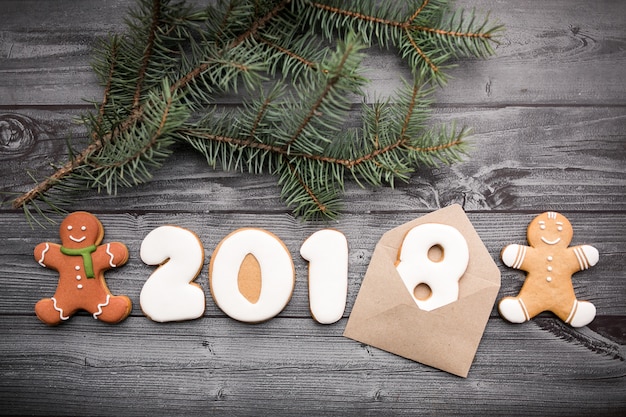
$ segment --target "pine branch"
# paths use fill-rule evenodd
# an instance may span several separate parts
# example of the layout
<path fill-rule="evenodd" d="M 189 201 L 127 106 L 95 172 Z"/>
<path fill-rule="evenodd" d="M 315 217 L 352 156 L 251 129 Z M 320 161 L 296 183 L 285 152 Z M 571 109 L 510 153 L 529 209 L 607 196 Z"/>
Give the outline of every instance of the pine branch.
<path fill-rule="evenodd" d="M 370 0 L 343 2 L 332 0 L 275 0 L 271 1 L 233 0 L 220 6 L 197 9 L 165 0 L 139 0 L 139 7 L 130 14 L 128 34 L 111 37 L 98 51 L 93 67 L 105 90 L 96 112 L 82 118 L 90 133 L 91 144 L 78 154 L 70 150 L 69 160 L 48 178 L 12 202 L 17 207 L 45 214 L 38 201 L 55 210 L 66 204 L 71 192 L 91 188 L 115 194 L 118 187 L 129 187 L 147 181 L 168 156 L 173 142 L 182 140 L 204 154 L 210 166 L 277 175 L 283 200 L 305 219 L 337 216 L 346 175 L 374 186 L 406 179 L 418 166 L 455 162 L 463 154 L 466 129 L 426 128 L 432 91 L 424 86 L 430 82 L 442 84 L 450 58 L 462 55 L 483 57 L 492 53 L 491 44 L 499 27 L 490 27 L 486 19 L 477 25 L 475 13 L 451 13 L 445 0 L 428 0 L 399 3 Z M 413 70 L 414 80 L 388 101 L 362 106 L 362 128 L 346 127 L 345 120 L 366 81 L 360 74 L 363 47 L 374 45 L 395 46 Z M 233 111 L 209 111 L 219 94 L 237 93 L 240 83 L 245 87 L 243 106 Z M 192 122 L 191 114 L 201 109 L 207 116 Z M 275 86 L 266 91 L 262 81 L 273 78 Z"/>
<path fill-rule="evenodd" d="M 340 0 L 314 1 L 300 0 L 309 6 L 308 20 L 312 24 L 319 24 L 323 32 L 328 38 L 332 38 L 337 28 L 346 25 L 356 33 L 361 34 L 368 45 L 372 45 L 375 40 L 383 46 L 394 45 L 408 61 L 415 75 L 427 80 L 432 80 L 439 84 L 445 84 L 444 64 L 452 57 L 460 55 L 486 57 L 494 53 L 490 43 L 494 41 L 494 34 L 501 30 L 500 26 L 488 27 L 487 18 L 479 27 L 475 23 L 475 15 L 473 11 L 468 20 L 463 13 L 454 13 L 449 17 L 447 2 L 440 0 L 424 0 L 407 2 L 406 11 L 391 7 L 379 6 L 377 0 L 365 0 L 359 3 L 361 11 L 352 9 Z"/>
<path fill-rule="evenodd" d="M 148 32 L 147 42 L 141 62 L 141 65 L 137 77 L 135 92 L 133 99 L 133 108 L 137 108 L 140 103 L 142 88 L 148 65 L 149 65 L 153 50 L 156 38 L 156 32 L 158 28 L 160 16 L 161 3 L 159 0 L 155 0 L 153 3 L 151 13 L 151 20 Z"/>
<path fill-rule="evenodd" d="M 111 61 L 107 72 L 104 98 L 100 107 L 98 120 L 94 121 L 88 114 L 83 120 L 89 125 L 92 132 L 92 143 L 77 156 L 69 161 L 51 176 L 40 182 L 34 187 L 14 200 L 12 204 L 13 208 L 22 208 L 38 199 L 46 197 L 46 193 L 64 179 L 74 174 L 79 167 L 84 167 L 89 156 L 99 153 L 105 145 L 121 135 L 127 134 L 132 127 L 142 122 L 144 110 L 142 106 L 138 105 L 138 98 L 141 93 L 152 51 L 152 45 L 157 37 L 159 9 L 162 4 L 159 0 L 154 0 L 150 9 L 152 20 L 148 37 L 149 46 L 145 49 L 142 60 L 142 64 L 136 75 L 131 72 L 125 76 L 118 73 L 116 63 L 118 53 L 124 45 L 136 45 L 141 43 L 135 41 L 124 42 L 118 37 L 114 37 L 106 48 L 111 59 L 101 59 L 105 62 Z M 125 86 L 114 85 L 113 79 L 122 82 L 126 79 L 135 79 L 132 107 L 127 105 L 122 107 L 130 110 L 123 121 L 117 121 L 106 128 L 102 124 L 104 116 L 111 94 L 115 93 L 118 99 L 112 112 L 117 114 L 119 103 L 125 96 Z M 174 94 L 202 75 L 210 65 L 216 62 L 202 64 L 187 73 L 170 88 L 169 95 Z M 240 35 L 231 45 L 233 48 L 245 40 L 246 36 L 252 36 L 261 24 L 257 23 L 244 34 Z M 287 5 L 288 1 L 284 0 L 274 9 L 258 21 L 265 22 Z M 140 20 L 146 15 L 147 3 L 143 1 L 144 11 L 135 12 L 136 19 Z M 80 174 L 90 178 L 98 185 L 98 177 L 84 173 Z M 126 64 L 138 61 L 128 52 L 132 56 L 124 60 Z M 118 188 L 110 184 L 104 188 L 110 190 Z M 129 23 L 131 28 L 136 25 Z M 245 71 L 246 67 L 239 67 Z M 129 158 L 127 162 L 133 159 Z"/>

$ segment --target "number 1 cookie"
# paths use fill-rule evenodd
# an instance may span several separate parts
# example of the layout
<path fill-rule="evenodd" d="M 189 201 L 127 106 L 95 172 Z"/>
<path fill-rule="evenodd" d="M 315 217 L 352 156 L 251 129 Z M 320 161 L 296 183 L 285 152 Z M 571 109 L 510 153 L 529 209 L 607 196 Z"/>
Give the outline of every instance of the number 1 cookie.
<path fill-rule="evenodd" d="M 122 321 L 130 314 L 132 306 L 130 299 L 125 296 L 115 296 L 110 293 L 104 278 L 104 271 L 125 264 L 129 258 L 128 250 L 124 244 L 117 242 L 101 244 L 104 234 L 103 226 L 96 216 L 86 212 L 75 212 L 68 215 L 62 222 L 60 226 L 61 245 L 49 242 L 40 243 L 34 250 L 34 257 L 41 266 L 58 271 L 59 277 L 57 288 L 53 297 L 40 300 L 35 306 L 36 315 L 43 322 L 49 325 L 56 325 L 69 318 L 79 310 L 85 310 L 92 314 L 93 318 L 112 324 Z"/>
<path fill-rule="evenodd" d="M 587 325 L 595 318 L 596 308 L 590 301 L 577 301 L 572 282 L 572 274 L 595 265 L 599 259 L 598 250 L 591 245 L 584 245 L 569 247 L 573 234 L 573 229 L 567 218 L 557 212 L 547 212 L 541 214 L 531 221 L 527 230 L 527 238 L 530 246 L 512 244 L 505 247 L 501 253 L 502 260 L 507 266 L 527 272 L 527 277 L 517 297 L 506 297 L 499 302 L 499 313 L 507 320 L 514 323 L 522 323 L 545 311 L 551 311 L 564 321 L 574 327 L 581 327 Z"/>

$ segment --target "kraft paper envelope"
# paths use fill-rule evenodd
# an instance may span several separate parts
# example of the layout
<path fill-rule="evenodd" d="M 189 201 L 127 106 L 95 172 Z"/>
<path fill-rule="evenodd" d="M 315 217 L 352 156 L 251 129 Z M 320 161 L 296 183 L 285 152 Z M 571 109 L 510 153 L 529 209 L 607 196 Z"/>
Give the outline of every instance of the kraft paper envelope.
<path fill-rule="evenodd" d="M 467 376 L 500 288 L 500 272 L 460 205 L 451 205 L 405 224 L 384 234 L 376 246 L 344 332 L 344 336 L 398 355 L 448 372 L 463 377 Z M 437 223 L 450 225 L 458 229 L 467 241 L 470 255 L 468 267 L 459 281 L 460 290 L 458 300 L 454 302 L 430 311 L 420 310 L 398 274 L 395 267 L 400 247 L 407 232 L 414 227 L 425 223 Z"/>

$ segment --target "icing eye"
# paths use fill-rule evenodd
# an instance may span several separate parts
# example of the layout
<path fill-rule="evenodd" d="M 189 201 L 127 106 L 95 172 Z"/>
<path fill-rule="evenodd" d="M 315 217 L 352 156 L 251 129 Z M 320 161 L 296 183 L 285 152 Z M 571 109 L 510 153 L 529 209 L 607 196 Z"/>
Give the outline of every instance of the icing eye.
<path fill-rule="evenodd" d="M 71 230 L 70 231 L 74 228 L 70 225 L 68 225 L 67 228 L 67 230 Z"/>
<path fill-rule="evenodd" d="M 543 230 L 545 230 L 546 227 L 543 223 L 541 226 L 540 224 L 540 229 Z"/>
<path fill-rule="evenodd" d="M 562 231 L 563 229 L 563 227 L 562 226 L 558 226 L 557 229 L 558 231 Z"/>
<path fill-rule="evenodd" d="M 81 229 L 83 231 L 85 231 L 87 229 L 86 226 L 82 226 Z"/>

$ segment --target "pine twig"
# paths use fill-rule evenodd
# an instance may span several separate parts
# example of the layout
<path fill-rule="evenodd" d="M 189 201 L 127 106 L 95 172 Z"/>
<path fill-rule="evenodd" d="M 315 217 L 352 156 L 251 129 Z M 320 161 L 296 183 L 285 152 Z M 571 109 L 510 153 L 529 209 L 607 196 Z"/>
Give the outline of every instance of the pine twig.
<path fill-rule="evenodd" d="M 266 3 L 253 0 L 232 0 L 221 10 L 208 8 L 203 12 L 181 9 L 182 4 L 170 5 L 168 0 L 140 0 L 142 6 L 129 22 L 130 34 L 125 37 L 113 37 L 96 69 L 105 90 L 96 114 L 83 117 L 90 130 L 91 143 L 76 156 L 70 151 L 69 161 L 53 174 L 13 201 L 13 206 L 28 212 L 30 202 L 38 213 L 37 199 L 53 207 L 60 195 L 48 192 L 56 187 L 60 192 L 84 186 L 115 192 L 118 185 L 131 186 L 150 179 L 152 169 L 161 165 L 175 139 L 185 141 L 204 154 L 212 166 L 220 159 L 226 169 L 233 168 L 277 174 L 283 200 L 303 217 L 335 217 L 345 174 L 372 185 L 393 184 L 394 179 L 406 180 L 417 165 L 457 161 L 467 131 L 427 130 L 424 123 L 430 104 L 422 87 L 433 81 L 443 85 L 445 61 L 458 54 L 485 56 L 493 52 L 489 44 L 497 28 L 474 24 L 474 12 L 469 20 L 461 14 L 447 17 L 446 0 L 411 1 L 410 10 L 385 4 L 374 10 L 375 0 L 363 0 L 347 5 L 337 0 L 275 0 Z M 371 45 L 374 38 L 382 45 L 394 44 L 413 69 L 414 84 L 398 94 L 395 104 L 383 103 L 363 107 L 363 126 L 359 129 L 346 127 L 345 120 L 353 105 L 353 95 L 361 96 L 365 79 L 358 75 L 363 48 Z M 236 91 L 241 80 L 254 98 L 240 110 L 226 111 L 226 118 L 210 113 L 198 122 L 189 118 L 191 112 L 213 105 L 215 93 Z M 265 98 L 261 85 L 263 73 L 274 77 L 282 66 L 282 73 L 273 92 Z M 338 49 L 332 55 L 319 30 L 330 40 L 339 31 Z M 290 82 L 292 90 L 280 87 Z"/>
<path fill-rule="evenodd" d="M 153 16 L 149 37 L 149 47 L 146 48 L 136 87 L 132 110 L 128 118 L 114 131 L 109 132 L 97 139 L 96 132 L 91 132 L 95 140 L 76 157 L 69 161 L 51 175 L 31 189 L 17 197 L 11 204 L 14 209 L 24 208 L 28 204 L 42 196 L 64 178 L 72 174 L 77 167 L 85 165 L 88 157 L 101 150 L 104 144 L 120 133 L 126 131 L 135 124 L 141 122 L 143 115 L 143 109 L 139 102 L 141 91 L 141 87 L 152 50 L 156 32 L 158 28 L 158 11 L 161 5 L 160 0 L 153 0 L 153 6 L 152 10 Z M 242 34 L 225 49 L 232 48 L 244 42 L 246 38 L 254 35 L 262 25 L 266 23 L 274 17 L 289 4 L 291 0 L 284 0 L 267 14 L 253 24 L 248 31 Z M 200 65 L 183 76 L 170 87 L 170 96 L 182 89 L 208 69 L 212 62 L 207 62 Z M 104 94 L 104 98 L 100 108 L 100 114 L 103 114 L 108 98 L 115 61 L 113 60 Z"/>
<path fill-rule="evenodd" d="M 86 157 L 101 148 L 101 141 L 99 140 L 92 143 L 77 156 L 65 164 L 49 177 L 43 181 L 38 183 L 35 187 L 13 200 L 12 206 L 15 210 L 23 207 L 30 202 L 45 194 L 49 190 L 63 178 L 71 174 L 75 169 L 77 167 L 85 163 Z"/>

